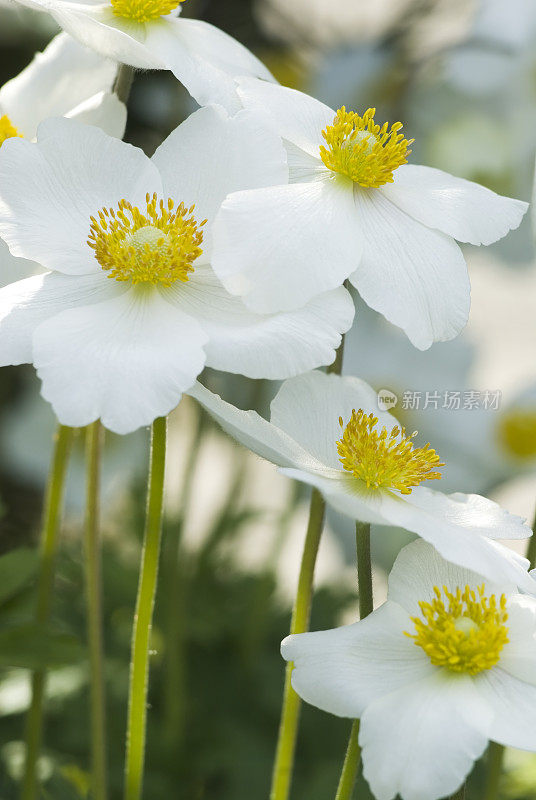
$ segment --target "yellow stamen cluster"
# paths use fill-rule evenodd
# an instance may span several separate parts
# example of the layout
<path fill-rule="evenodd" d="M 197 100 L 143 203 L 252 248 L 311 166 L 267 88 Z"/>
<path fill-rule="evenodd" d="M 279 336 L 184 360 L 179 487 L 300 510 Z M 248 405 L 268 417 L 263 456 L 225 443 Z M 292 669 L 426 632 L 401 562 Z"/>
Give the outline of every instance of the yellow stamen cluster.
<path fill-rule="evenodd" d="M 0 116 L 0 147 L 6 139 L 17 137 L 23 137 L 23 136 L 12 123 L 8 116 L 4 114 L 5 115 Z"/>
<path fill-rule="evenodd" d="M 348 112 L 344 106 L 337 111 L 333 124 L 321 132 L 327 146 L 320 145 L 320 155 L 326 167 L 335 172 L 345 175 L 363 187 L 378 187 L 393 181 L 393 173 L 396 168 L 407 162 L 407 157 L 412 151 L 408 149 L 414 140 L 408 140 L 399 132 L 402 127 L 402 122 L 396 122 L 389 129 L 389 122 L 380 127 L 374 121 L 375 108 L 369 108 L 362 117 L 354 112 Z"/>
<path fill-rule="evenodd" d="M 194 268 L 192 264 L 202 253 L 201 245 L 203 238 L 202 228 L 206 220 L 198 224 L 192 215 L 195 207 L 186 208 L 182 202 L 175 210 L 173 200 L 168 199 L 166 206 L 163 200 L 157 201 L 157 194 L 147 195 L 145 214 L 124 199 L 118 203 L 117 210 L 105 208 L 98 212 L 98 219 L 92 216 L 88 244 L 95 252 L 95 256 L 102 268 L 110 273 L 108 277 L 121 281 L 168 286 L 178 280 L 186 282 Z"/>
<path fill-rule="evenodd" d="M 503 415 L 499 423 L 498 432 L 499 438 L 504 448 L 513 456 L 523 459 L 528 459 L 536 457 L 536 411 L 528 409 L 519 409 L 509 411 Z"/>
<path fill-rule="evenodd" d="M 403 632 L 423 649 L 435 666 L 445 667 L 454 672 L 462 672 L 474 675 L 493 666 L 499 661 L 502 648 L 508 641 L 508 629 L 505 624 L 508 618 L 506 610 L 506 596 L 501 594 L 498 603 L 495 596 L 486 597 L 484 584 L 478 590 L 478 595 L 466 585 L 463 593 L 459 587 L 453 593 L 443 586 L 444 601 L 439 587 L 434 587 L 435 598 L 430 603 L 422 601 L 419 605 L 424 619 L 413 617 L 416 633 Z"/>
<path fill-rule="evenodd" d="M 403 494 L 410 494 L 413 487 L 425 480 L 440 479 L 442 474 L 434 470 L 444 465 L 435 451 L 427 444 L 423 447 L 415 448 L 411 440 L 416 432 L 407 438 L 404 430 L 395 425 L 389 434 L 384 426 L 379 432 L 376 428 L 379 419 L 371 413 L 366 415 L 364 410 L 352 411 L 352 415 L 344 430 L 342 438 L 337 441 L 337 450 L 344 469 L 352 473 L 354 477 L 364 482 L 368 488 L 389 488 L 398 490 Z M 339 425 L 344 428 L 343 418 L 339 417 Z"/>
<path fill-rule="evenodd" d="M 162 16 L 169 14 L 179 5 L 181 0 L 111 0 L 111 4 L 114 15 L 119 17 L 137 22 L 142 23 L 157 19 Z"/>

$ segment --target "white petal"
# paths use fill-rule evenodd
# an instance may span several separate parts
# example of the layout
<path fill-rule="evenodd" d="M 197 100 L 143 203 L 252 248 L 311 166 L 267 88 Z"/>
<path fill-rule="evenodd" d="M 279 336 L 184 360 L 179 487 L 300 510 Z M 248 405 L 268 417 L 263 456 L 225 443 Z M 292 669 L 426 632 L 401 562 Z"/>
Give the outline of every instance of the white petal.
<path fill-rule="evenodd" d="M 285 433 L 261 417 L 255 411 L 241 411 L 204 387 L 200 383 L 196 383 L 187 393 L 194 398 L 214 417 L 224 430 L 245 446 L 262 457 L 280 466 L 295 465 L 302 465 L 305 469 L 323 467 Z"/>
<path fill-rule="evenodd" d="M 520 518 L 510 515 L 495 503 L 483 509 L 479 496 L 457 494 L 450 496 L 422 487 L 416 487 L 409 496 L 399 497 L 390 492 L 382 493 L 381 513 L 388 524 L 402 527 L 419 535 L 432 544 L 445 559 L 473 571 L 498 584 L 512 583 L 529 592 L 534 591 L 534 581 L 527 573 L 528 561 L 514 551 L 487 537 L 500 535 L 502 529 L 508 534 L 517 528 L 519 539 L 527 535 L 527 529 Z"/>
<path fill-rule="evenodd" d="M 127 20 L 123 20 L 113 14 L 111 7 L 107 4 L 85 4 L 60 0 L 47 0 L 46 9 L 64 30 L 84 45 L 104 57 L 142 69 L 166 69 L 166 65 L 156 52 L 150 50 L 144 45 L 147 34 L 147 25 L 143 23 L 133 23 Z M 156 27 L 166 25 L 167 20 L 158 20 L 151 24 Z"/>
<path fill-rule="evenodd" d="M 458 245 L 446 235 L 429 229 L 408 216 L 387 199 L 382 190 L 358 190 L 354 193 L 364 237 L 364 256 L 350 279 L 368 305 L 383 314 L 389 321 L 403 329 L 416 347 L 425 350 L 434 342 L 453 339 L 467 323 L 470 303 L 470 286 L 466 265 Z"/>
<path fill-rule="evenodd" d="M 508 598 L 507 608 L 508 614 L 507 626 L 508 630 L 508 641 L 501 652 L 500 668 L 521 681 L 536 685 L 536 598 L 527 596 L 516 595 Z"/>
<path fill-rule="evenodd" d="M 126 125 L 127 113 L 125 104 L 120 101 L 116 95 L 108 92 L 100 92 L 79 104 L 66 114 L 67 118 L 74 119 L 81 123 L 98 127 L 106 133 L 119 139 L 123 137 Z"/>
<path fill-rule="evenodd" d="M 490 739 L 506 746 L 527 750 L 536 751 L 536 729 L 534 722 L 536 715 L 536 686 L 520 681 L 497 666 L 479 674 L 476 678 L 477 687 L 481 696 L 489 705 L 494 713 L 489 733 Z"/>
<path fill-rule="evenodd" d="M 460 241 L 478 245 L 487 245 L 505 236 L 508 231 L 518 227 L 528 207 L 527 203 L 499 195 L 476 183 L 456 177 L 437 169 L 416 165 L 403 165 L 394 172 L 394 183 L 385 185 L 382 190 L 385 196 L 412 217 L 427 226 L 438 230 Z"/>
<path fill-rule="evenodd" d="M 467 569 L 444 559 L 432 545 L 421 538 L 403 547 L 399 554 L 389 576 L 389 599 L 399 604 L 412 616 L 420 616 L 419 601 L 430 602 L 434 597 L 434 587 L 441 588 L 446 585 L 450 590 L 467 586 L 474 588 L 482 585 L 482 575 Z M 516 592 L 515 584 L 497 584 L 488 581 L 485 585 L 487 595 Z"/>
<path fill-rule="evenodd" d="M 392 800 L 398 793 L 403 800 L 435 800 L 449 796 L 457 790 L 469 772 L 475 760 L 481 756 L 487 744 L 487 733 L 491 720 L 491 710 L 479 697 L 471 679 L 467 676 L 450 677 L 438 669 L 433 675 L 397 690 L 372 703 L 361 717 L 359 740 L 362 750 L 363 772 L 377 800 Z"/>
<path fill-rule="evenodd" d="M 206 348 L 207 366 L 224 371 L 242 374 L 252 378 L 283 379 L 332 362 L 343 332 L 347 331 L 352 324 L 354 309 L 352 298 L 343 287 L 316 298 L 299 310 L 272 315 L 258 315 L 249 311 L 240 299 L 227 293 L 209 267 L 197 267 L 187 285 L 175 284 L 166 291 L 166 297 L 174 302 L 188 314 L 197 319 L 209 338 Z"/>
<path fill-rule="evenodd" d="M 214 227 L 215 250 L 211 265 L 228 291 L 241 296 L 251 309 L 260 313 L 269 313 L 301 307 L 314 296 L 337 287 L 355 270 L 362 253 L 362 236 L 353 200 L 350 181 L 319 180 L 310 182 L 235 193 L 223 203 Z"/>
<path fill-rule="evenodd" d="M 241 77 L 237 81 L 239 88 L 239 94 L 244 106 L 256 109 L 266 109 L 274 119 L 278 131 L 282 138 L 289 141 L 306 152 L 318 158 L 320 145 L 325 144 L 321 131 L 333 123 L 335 111 L 309 95 L 283 86 L 267 84 L 261 81 Z"/>
<path fill-rule="evenodd" d="M 117 69 L 114 64 L 81 45 L 65 33 L 61 33 L 54 37 L 42 53 L 37 53 L 31 63 L 17 76 L 3 85 L 0 91 L 0 113 L 8 115 L 13 123 L 27 139 L 34 139 L 39 123 L 46 118 L 65 115 L 81 103 L 97 94 L 111 89 Z"/>
<path fill-rule="evenodd" d="M 34 333 L 34 362 L 42 384 L 42 395 L 52 404 L 58 418 L 64 424 L 78 428 L 100 418 L 104 426 L 117 433 L 128 433 L 170 412 L 178 403 L 183 392 L 191 386 L 204 365 L 205 359 L 203 348 L 206 338 L 196 321 L 179 312 L 164 300 L 156 290 L 131 289 L 119 297 L 90 306 L 64 311 L 40 325 Z"/>
<path fill-rule="evenodd" d="M 181 18 L 166 20 L 166 24 L 148 26 L 146 45 L 176 76 L 200 105 L 219 103 L 230 111 L 238 111 L 241 106 L 236 90 L 235 77 L 249 75 L 273 82 L 273 77 L 266 67 L 245 47 L 236 40 L 211 24 L 200 20 Z"/>
<path fill-rule="evenodd" d="M 210 106 L 196 111 L 172 133 L 157 150 L 152 158 L 161 173 L 166 194 L 187 206 L 195 204 L 194 216 L 200 221 L 208 219 L 204 234 L 202 264 L 210 261 L 211 241 L 211 228 L 218 210 L 228 194 L 237 190 L 258 188 L 288 182 L 288 173 L 285 151 L 276 132 L 263 122 L 263 116 L 242 110 L 231 118 L 221 106 Z"/>
<path fill-rule="evenodd" d="M 366 489 L 363 484 L 354 481 L 343 471 L 322 467 L 313 469 L 280 468 L 280 472 L 290 478 L 315 487 L 321 492 L 327 504 L 331 506 L 337 511 L 349 517 L 353 520 L 367 523 L 385 525 L 385 519 L 381 512 L 382 496 L 379 492 Z"/>
<path fill-rule="evenodd" d="M 14 257 L 10 253 L 6 244 L 0 238 L 0 288 L 12 283 L 42 272 L 44 271 L 36 262 Z"/>
<path fill-rule="evenodd" d="M 362 409 L 367 413 L 373 412 L 378 418 L 378 429 L 385 425 L 390 431 L 397 421 L 389 414 L 378 410 L 377 393 L 366 383 L 358 378 L 329 375 L 319 372 L 311 372 L 286 381 L 282 386 L 271 404 L 271 421 L 289 434 L 320 461 L 328 466 L 338 470 L 342 470 L 336 444 L 343 434 L 338 417 L 342 417 L 345 426 L 354 410 Z"/>
<path fill-rule="evenodd" d="M 14 137 L 7 140 L 0 150 L 0 234 L 7 242 L 13 255 L 34 259 L 47 268 L 71 274 L 84 274 L 100 270 L 93 251 L 86 242 L 90 229 L 90 216 L 95 214 L 103 207 L 115 206 L 122 197 L 145 208 L 145 194 L 155 192 L 162 194 L 160 177 L 156 168 L 142 151 L 105 134 L 100 129 L 70 120 L 60 118 L 48 120 L 40 125 L 37 145 Z"/>
<path fill-rule="evenodd" d="M 32 339 L 35 329 L 44 321 L 66 309 L 97 303 L 121 293 L 126 289 L 115 281 L 110 281 L 102 274 L 98 274 L 80 277 L 66 276 L 55 273 L 46 273 L 13 283 L 0 290 L 0 364 L 5 365 L 10 364 L 33 363 Z"/>
<path fill-rule="evenodd" d="M 291 635 L 282 642 L 281 651 L 284 659 L 294 662 L 291 685 L 303 700 L 323 710 L 341 717 L 359 718 L 369 703 L 393 691 L 433 674 L 434 668 L 426 655 L 403 633 L 412 626 L 407 613 L 396 604 L 387 602 L 365 619 L 352 625 L 324 631 Z"/>

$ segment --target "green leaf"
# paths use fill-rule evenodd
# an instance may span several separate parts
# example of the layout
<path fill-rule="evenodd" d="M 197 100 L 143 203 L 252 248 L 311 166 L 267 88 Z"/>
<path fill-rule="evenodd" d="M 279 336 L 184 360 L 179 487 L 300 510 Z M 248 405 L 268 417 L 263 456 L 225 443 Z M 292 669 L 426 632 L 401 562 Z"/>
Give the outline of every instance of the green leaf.
<path fill-rule="evenodd" d="M 0 630 L 0 666 L 21 667 L 36 670 L 76 663 L 85 657 L 85 648 L 75 637 L 32 623 Z"/>
<path fill-rule="evenodd" d="M 39 553 L 35 550 L 25 548 L 22 548 L 11 551 L 0 558 L 0 604 L 4 603 L 24 589 L 36 575 L 39 564 Z"/>

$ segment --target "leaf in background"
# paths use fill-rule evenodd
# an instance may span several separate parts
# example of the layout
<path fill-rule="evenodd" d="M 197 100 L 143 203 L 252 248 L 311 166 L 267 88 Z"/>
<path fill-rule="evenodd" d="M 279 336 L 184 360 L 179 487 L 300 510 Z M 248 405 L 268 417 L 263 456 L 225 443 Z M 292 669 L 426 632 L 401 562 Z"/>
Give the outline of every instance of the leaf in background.
<path fill-rule="evenodd" d="M 4 603 L 24 589 L 34 577 L 37 572 L 39 564 L 39 551 L 26 548 L 21 548 L 12 551 L 0 557 L 0 604 Z"/>
<path fill-rule="evenodd" d="M 75 663 L 85 657 L 85 649 L 78 639 L 68 634 L 59 633 L 36 624 L 26 624 L 8 629 L 0 630 L 0 666 L 21 667 L 35 670 Z"/>

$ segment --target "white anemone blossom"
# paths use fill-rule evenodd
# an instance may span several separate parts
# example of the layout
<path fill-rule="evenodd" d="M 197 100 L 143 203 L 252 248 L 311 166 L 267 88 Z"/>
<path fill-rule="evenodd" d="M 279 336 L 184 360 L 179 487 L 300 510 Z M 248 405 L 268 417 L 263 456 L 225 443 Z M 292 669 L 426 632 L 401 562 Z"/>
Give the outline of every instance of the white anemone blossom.
<path fill-rule="evenodd" d="M 171 71 L 200 105 L 220 103 L 230 110 L 238 110 L 240 106 L 234 82 L 235 76 L 253 76 L 270 81 L 275 80 L 266 67 L 245 47 L 232 37 L 210 24 L 200 20 L 180 18 L 182 0 L 47 0 L 17 0 L 22 5 L 49 13 L 62 28 L 82 44 L 113 61 L 144 69 L 166 69 Z"/>
<path fill-rule="evenodd" d="M 354 624 L 333 630 L 293 635 L 284 640 L 281 648 L 284 659 L 294 662 L 292 684 L 297 693 L 308 702 L 335 715 L 360 719 L 359 743 L 362 749 L 363 772 L 377 800 L 390 800 L 399 794 L 402 800 L 435 800 L 454 794 L 490 741 L 525 750 L 536 751 L 536 599 L 517 593 L 514 584 L 489 582 L 481 575 L 444 561 L 429 544 L 418 540 L 402 549 L 389 576 L 388 600 L 366 618 Z"/>
<path fill-rule="evenodd" d="M 293 312 L 270 315 L 255 314 L 223 289 L 211 268 L 211 223 L 226 193 L 240 187 L 260 186 L 284 180 L 288 168 L 279 137 L 252 112 L 243 110 L 231 118 L 222 107 L 212 106 L 195 112 L 167 138 L 150 160 L 141 150 L 104 134 L 100 129 L 64 119 L 50 119 L 41 124 L 35 144 L 13 137 L 0 149 L 0 233 L 15 256 L 34 259 L 49 272 L 9 285 L 0 291 L 0 364 L 33 363 L 42 382 L 42 392 L 63 424 L 79 427 L 99 418 L 112 431 L 125 434 L 172 410 L 205 366 L 259 378 L 284 378 L 333 360 L 341 335 L 352 324 L 354 305 L 343 287 L 324 294 Z"/>
<path fill-rule="evenodd" d="M 466 264 L 456 240 L 476 244 L 491 244 L 519 225 L 528 204 L 500 196 L 479 185 L 432 168 L 406 164 L 410 143 L 400 132 L 401 123 L 377 125 L 371 108 L 361 116 L 342 107 L 336 112 L 319 101 L 294 90 L 247 78 L 238 80 L 239 93 L 245 107 L 267 109 L 275 123 L 289 154 L 290 184 L 234 194 L 224 202 L 214 229 L 218 252 L 212 266 L 228 290 L 242 297 L 250 309 L 260 312 L 291 309 L 319 292 L 334 288 L 349 278 L 367 304 L 404 330 L 416 348 L 427 349 L 434 341 L 453 339 L 467 323 L 470 303 L 470 286 Z"/>
<path fill-rule="evenodd" d="M 98 126 L 111 135 L 122 139 L 126 122 L 126 107 L 111 91 L 117 70 L 114 64 L 82 46 L 64 32 L 55 36 L 42 53 L 37 53 L 31 63 L 20 73 L 0 88 L 0 148 L 7 139 L 14 137 L 35 138 L 40 122 L 52 116 L 65 116 L 89 124 Z M 0 287 L 41 271 L 39 265 L 34 262 L 13 257 L 4 242 L 0 240 Z"/>
<path fill-rule="evenodd" d="M 334 509 L 358 521 L 400 527 L 417 534 L 431 543 L 448 560 L 479 572 L 496 581 L 507 580 L 531 591 L 535 584 L 526 572 L 528 561 L 500 543 L 496 539 L 523 539 L 532 533 L 522 519 L 507 512 L 494 502 L 476 494 L 445 494 L 420 485 L 423 481 L 440 478 L 441 459 L 430 446 L 416 447 L 391 414 L 378 410 L 377 395 L 368 384 L 356 378 L 312 372 L 285 381 L 271 405 L 271 423 L 252 411 L 238 410 L 198 383 L 189 391 L 228 433 L 254 452 L 278 465 L 283 474 L 316 487 Z"/>

